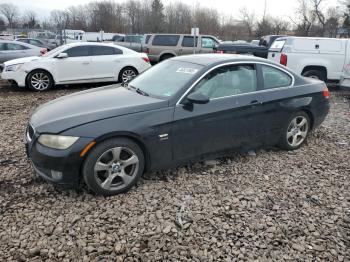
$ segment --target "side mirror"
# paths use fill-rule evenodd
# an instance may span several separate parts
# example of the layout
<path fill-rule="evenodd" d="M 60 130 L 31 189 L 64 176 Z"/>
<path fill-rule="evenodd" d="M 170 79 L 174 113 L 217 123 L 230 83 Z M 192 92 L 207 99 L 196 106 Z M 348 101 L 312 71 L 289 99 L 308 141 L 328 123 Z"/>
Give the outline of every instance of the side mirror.
<path fill-rule="evenodd" d="M 205 95 L 200 92 L 194 92 L 187 96 L 186 100 L 190 103 L 193 104 L 205 104 L 209 102 L 209 97 Z"/>
<path fill-rule="evenodd" d="M 66 53 L 60 53 L 55 57 L 61 59 L 68 58 L 68 54 Z"/>

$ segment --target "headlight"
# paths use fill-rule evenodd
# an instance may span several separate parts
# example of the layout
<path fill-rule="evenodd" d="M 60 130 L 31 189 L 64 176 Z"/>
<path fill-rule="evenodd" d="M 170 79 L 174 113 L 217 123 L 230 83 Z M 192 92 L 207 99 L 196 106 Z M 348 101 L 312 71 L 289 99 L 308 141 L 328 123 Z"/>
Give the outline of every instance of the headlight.
<path fill-rule="evenodd" d="M 22 63 L 20 64 L 10 65 L 5 67 L 5 71 L 16 71 L 20 69 L 24 63 Z"/>
<path fill-rule="evenodd" d="M 44 135 L 40 135 L 39 140 L 38 138 L 39 143 L 45 146 L 56 149 L 66 149 L 73 145 L 79 138 L 80 137 L 64 136 L 56 135 L 42 134 Z"/>

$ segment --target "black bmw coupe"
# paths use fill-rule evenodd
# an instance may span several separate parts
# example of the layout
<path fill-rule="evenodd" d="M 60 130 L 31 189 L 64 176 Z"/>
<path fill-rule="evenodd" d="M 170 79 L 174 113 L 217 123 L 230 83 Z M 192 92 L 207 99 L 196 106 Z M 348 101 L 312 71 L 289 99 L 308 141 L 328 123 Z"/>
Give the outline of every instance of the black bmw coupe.
<path fill-rule="evenodd" d="M 82 179 L 97 194 L 112 195 L 128 191 L 135 184 L 144 172 L 166 169 L 189 161 L 193 161 L 224 154 L 229 151 L 242 151 L 269 145 L 277 145 L 286 150 L 298 149 L 306 140 L 308 133 L 322 123 L 329 110 L 329 93 L 325 83 L 299 76 L 284 67 L 265 60 L 248 56 L 209 54 L 176 57 L 160 63 L 137 77 L 126 86 L 113 85 L 81 92 L 57 99 L 41 106 L 32 114 L 26 133 L 26 145 L 27 153 L 38 175 L 49 181 L 60 184 L 74 185 Z"/>

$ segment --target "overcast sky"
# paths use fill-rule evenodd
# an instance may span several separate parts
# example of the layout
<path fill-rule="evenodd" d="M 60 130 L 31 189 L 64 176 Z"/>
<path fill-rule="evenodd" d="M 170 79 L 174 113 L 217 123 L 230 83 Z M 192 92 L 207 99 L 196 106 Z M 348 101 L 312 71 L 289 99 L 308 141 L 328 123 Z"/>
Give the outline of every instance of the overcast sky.
<path fill-rule="evenodd" d="M 163 4 L 179 1 L 190 4 L 200 3 L 201 6 L 216 8 L 218 11 L 227 15 L 237 15 L 238 11 L 241 7 L 246 7 L 251 10 L 253 10 L 258 15 L 262 15 L 264 8 L 264 0 L 189 0 L 163 0 Z M 0 0 L 0 3 L 10 2 L 18 6 L 23 10 L 28 9 L 32 9 L 40 13 L 40 17 L 44 17 L 49 14 L 50 10 L 55 9 L 63 9 L 72 5 L 86 4 L 92 1 L 90 0 Z M 297 4 L 297 0 L 267 0 L 267 11 L 269 15 L 282 17 L 294 15 Z M 339 5 L 339 0 L 324 0 L 324 7 L 333 6 L 335 7 Z M 125 2 L 122 0 L 113 0 L 116 2 Z"/>

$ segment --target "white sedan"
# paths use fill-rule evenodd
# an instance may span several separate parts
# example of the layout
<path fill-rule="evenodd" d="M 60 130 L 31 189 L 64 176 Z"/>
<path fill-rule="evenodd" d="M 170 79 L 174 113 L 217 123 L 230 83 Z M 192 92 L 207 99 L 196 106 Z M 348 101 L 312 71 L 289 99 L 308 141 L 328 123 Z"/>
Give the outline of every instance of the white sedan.
<path fill-rule="evenodd" d="M 66 84 L 104 82 L 119 82 L 126 83 L 138 74 L 146 70 L 151 67 L 147 55 L 142 53 L 138 53 L 127 48 L 112 44 L 90 43 L 74 43 L 61 46 L 51 51 L 40 57 L 30 57 L 11 60 L 4 63 L 4 69 L 1 75 L 1 79 L 6 79 L 20 87 L 26 87 L 34 91 L 47 91 L 55 85 Z"/>

